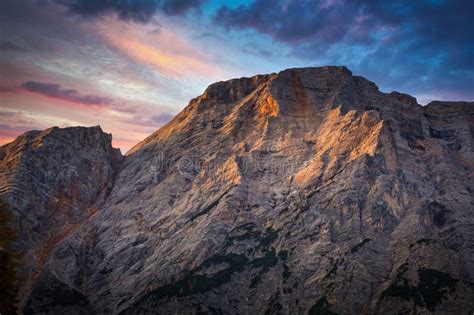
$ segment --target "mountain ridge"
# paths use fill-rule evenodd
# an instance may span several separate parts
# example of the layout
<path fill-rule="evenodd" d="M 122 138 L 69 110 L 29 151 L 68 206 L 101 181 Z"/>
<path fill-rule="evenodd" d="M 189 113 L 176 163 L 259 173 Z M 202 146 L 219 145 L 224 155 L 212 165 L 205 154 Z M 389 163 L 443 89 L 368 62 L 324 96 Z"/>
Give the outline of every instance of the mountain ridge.
<path fill-rule="evenodd" d="M 452 312 L 469 313 L 474 307 L 469 298 L 473 294 L 474 246 L 473 219 L 474 104 L 470 102 L 433 102 L 426 106 L 419 105 L 413 97 L 397 92 L 381 93 L 375 83 L 354 75 L 345 67 L 290 68 L 276 74 L 262 75 L 212 84 L 166 125 L 135 146 L 115 165 L 108 145 L 95 149 L 104 159 L 108 171 L 100 186 L 106 188 L 94 213 L 52 248 L 29 293 L 23 297 L 25 312 L 151 313 L 162 312 L 284 313 L 329 312 L 335 313 Z M 61 294 L 69 297 L 66 305 L 55 298 Z M 0 154 L 4 164 L 4 145 Z"/>

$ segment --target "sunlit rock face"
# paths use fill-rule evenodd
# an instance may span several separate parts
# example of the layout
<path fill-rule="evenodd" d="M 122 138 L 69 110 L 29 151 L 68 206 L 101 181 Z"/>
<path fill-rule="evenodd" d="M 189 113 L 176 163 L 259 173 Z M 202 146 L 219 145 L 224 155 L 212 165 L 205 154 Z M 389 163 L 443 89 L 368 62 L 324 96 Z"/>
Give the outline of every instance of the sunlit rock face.
<path fill-rule="evenodd" d="M 474 178 L 474 102 L 434 102 L 422 108 L 412 96 L 396 92 L 388 94 L 380 92 L 375 84 L 353 74 L 343 66 L 284 70 L 279 73 L 214 83 L 170 122 L 132 149 L 111 178 L 116 163 L 106 155 L 96 162 L 110 164 L 108 175 L 103 177 L 108 191 L 95 199 L 92 195 L 74 194 L 73 203 L 85 198 L 95 207 L 92 215 L 77 225 L 50 249 L 25 301 L 25 312 L 164 314 L 222 313 L 227 314 L 278 314 L 431 313 L 468 313 L 474 309 Z M 87 171 L 89 180 L 100 175 L 92 168 Z M 81 213 L 91 211 L 78 206 Z"/>

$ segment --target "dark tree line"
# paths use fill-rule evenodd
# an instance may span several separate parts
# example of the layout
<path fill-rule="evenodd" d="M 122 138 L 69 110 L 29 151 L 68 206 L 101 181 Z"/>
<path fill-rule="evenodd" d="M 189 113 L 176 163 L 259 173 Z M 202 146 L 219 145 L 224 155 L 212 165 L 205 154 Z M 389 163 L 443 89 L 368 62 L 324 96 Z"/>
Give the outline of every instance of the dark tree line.
<path fill-rule="evenodd" d="M 17 269 L 18 269 L 20 261 L 20 254 L 11 248 L 16 239 L 17 235 L 15 231 L 10 225 L 13 215 L 6 203 L 0 200 L 0 314 L 15 314 L 17 311 L 16 305 L 17 303 L 16 296 L 18 289 Z"/>

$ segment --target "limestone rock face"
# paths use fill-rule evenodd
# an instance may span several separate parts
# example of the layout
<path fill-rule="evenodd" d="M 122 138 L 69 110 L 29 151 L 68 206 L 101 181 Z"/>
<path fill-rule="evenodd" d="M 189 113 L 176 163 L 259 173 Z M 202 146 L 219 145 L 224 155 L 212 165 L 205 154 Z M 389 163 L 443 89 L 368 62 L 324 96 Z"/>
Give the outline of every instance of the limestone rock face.
<path fill-rule="evenodd" d="M 20 296 L 23 301 L 28 296 L 32 285 L 36 280 L 50 254 L 60 242 L 70 234 L 78 226 L 83 223 L 97 211 L 101 200 L 110 188 L 111 181 L 122 160 L 122 155 L 118 149 L 113 149 L 111 145 L 111 135 L 103 133 L 100 127 L 85 128 L 81 127 L 62 129 L 55 127 L 44 131 L 30 131 L 19 137 L 13 142 L 0 147 L 0 198 L 6 200 L 15 216 L 14 224 L 18 232 L 18 243 L 15 247 L 23 253 L 23 266 L 20 272 L 21 287 Z"/>
<path fill-rule="evenodd" d="M 397 92 L 387 94 L 380 92 L 375 84 L 361 77 L 354 76 L 346 67 L 286 69 L 279 73 L 214 83 L 170 122 L 130 150 L 114 179 L 107 192 L 94 201 L 92 195 L 75 194 L 76 200 L 86 199 L 96 207 L 92 215 L 53 247 L 26 300 L 25 313 L 172 314 L 221 313 L 226 314 L 267 314 L 447 313 L 468 314 L 474 310 L 474 122 L 474 102 L 434 102 L 423 108 L 413 97 Z"/>

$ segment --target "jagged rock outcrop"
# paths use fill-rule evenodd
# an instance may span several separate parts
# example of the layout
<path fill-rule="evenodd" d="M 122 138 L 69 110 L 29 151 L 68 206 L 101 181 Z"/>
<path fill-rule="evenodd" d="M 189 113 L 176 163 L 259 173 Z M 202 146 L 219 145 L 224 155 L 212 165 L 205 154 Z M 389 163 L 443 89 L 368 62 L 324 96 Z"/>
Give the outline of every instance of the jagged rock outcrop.
<path fill-rule="evenodd" d="M 25 313 L 47 313 L 148 314 L 159 313 L 194 314 L 198 313 L 265 314 L 444 313 L 468 314 L 474 310 L 474 198 L 474 104 L 465 102 L 434 102 L 425 107 L 418 105 L 413 97 L 397 92 L 382 94 L 374 83 L 356 76 L 344 67 L 287 69 L 279 73 L 214 83 L 170 122 L 132 149 L 127 155 L 108 193 L 92 204 L 100 205 L 91 217 L 55 246 L 34 285 L 25 307 Z"/>
<path fill-rule="evenodd" d="M 55 127 L 44 131 L 30 131 L 17 138 L 14 142 L 0 147 L 0 198 L 8 203 L 14 215 L 14 223 L 18 236 L 17 248 L 22 254 L 23 266 L 19 276 L 21 283 L 20 298 L 23 302 L 29 294 L 32 285 L 36 280 L 50 254 L 58 244 L 80 225 L 96 213 L 112 184 L 112 179 L 122 160 L 122 155 L 118 149 L 113 149 L 111 145 L 111 135 L 103 133 L 100 127 L 85 128 L 79 127 L 62 129 Z"/>

